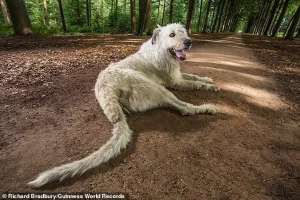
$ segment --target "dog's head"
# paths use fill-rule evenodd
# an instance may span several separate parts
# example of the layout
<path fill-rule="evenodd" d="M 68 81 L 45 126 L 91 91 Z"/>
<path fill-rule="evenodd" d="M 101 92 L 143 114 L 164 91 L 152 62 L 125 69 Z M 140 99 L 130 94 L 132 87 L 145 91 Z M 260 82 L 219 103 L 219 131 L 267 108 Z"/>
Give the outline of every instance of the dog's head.
<path fill-rule="evenodd" d="M 152 45 L 158 45 L 164 50 L 169 53 L 175 58 L 181 61 L 185 60 L 186 59 L 186 55 L 183 50 L 187 50 L 191 48 L 192 42 L 190 38 L 188 37 L 186 29 L 180 24 L 173 23 L 175 24 L 170 24 L 166 26 L 156 28 L 153 32 L 152 41 Z"/>

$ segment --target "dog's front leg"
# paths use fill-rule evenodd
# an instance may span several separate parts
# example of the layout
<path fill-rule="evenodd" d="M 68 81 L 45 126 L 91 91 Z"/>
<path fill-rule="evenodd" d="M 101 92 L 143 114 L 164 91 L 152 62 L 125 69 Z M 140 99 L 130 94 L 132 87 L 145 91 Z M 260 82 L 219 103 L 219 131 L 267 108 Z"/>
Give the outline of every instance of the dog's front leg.
<path fill-rule="evenodd" d="M 182 90 L 199 90 L 212 91 L 217 92 L 221 90 L 216 86 L 212 84 L 205 83 L 201 81 L 185 80 L 187 79 L 180 78 L 180 79 L 172 81 L 172 84 L 171 82 L 170 87 L 175 89 Z"/>
<path fill-rule="evenodd" d="M 206 83 L 212 83 L 213 81 L 213 79 L 206 77 L 202 77 L 192 74 L 183 73 L 181 74 L 183 79 L 187 80 L 200 81 Z"/>

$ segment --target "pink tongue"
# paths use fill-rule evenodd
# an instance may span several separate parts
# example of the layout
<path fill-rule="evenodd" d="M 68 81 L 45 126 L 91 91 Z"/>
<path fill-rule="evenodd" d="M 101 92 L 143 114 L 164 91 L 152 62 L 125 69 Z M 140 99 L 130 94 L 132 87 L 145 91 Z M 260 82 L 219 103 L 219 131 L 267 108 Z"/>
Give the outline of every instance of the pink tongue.
<path fill-rule="evenodd" d="M 185 56 L 184 52 L 181 52 L 177 51 L 175 52 L 177 57 L 182 59 L 186 59 L 186 54 Z"/>

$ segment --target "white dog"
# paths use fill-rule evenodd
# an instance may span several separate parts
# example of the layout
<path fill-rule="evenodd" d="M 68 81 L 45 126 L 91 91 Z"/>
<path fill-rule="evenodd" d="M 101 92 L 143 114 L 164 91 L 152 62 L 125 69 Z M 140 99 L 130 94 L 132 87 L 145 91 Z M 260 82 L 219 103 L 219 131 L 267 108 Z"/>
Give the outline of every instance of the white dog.
<path fill-rule="evenodd" d="M 183 26 L 179 24 L 170 24 L 164 27 L 160 27 L 154 30 L 153 37 L 142 45 L 139 51 L 125 59 L 111 65 L 100 73 L 95 86 L 95 94 L 105 114 L 113 125 L 113 135 L 107 143 L 98 150 L 87 157 L 80 160 L 51 169 L 40 174 L 37 179 L 29 183 L 30 186 L 39 187 L 54 181 L 61 181 L 68 177 L 82 174 L 88 170 L 108 161 L 111 158 L 119 154 L 126 146 L 131 139 L 132 132 L 127 124 L 125 115 L 123 111 L 134 112 L 141 112 L 158 107 L 169 107 L 177 110 L 183 115 L 193 115 L 201 113 L 215 114 L 218 110 L 211 105 L 205 105 L 197 106 L 181 101 L 165 88 L 166 87 L 182 90 L 208 90 L 218 92 L 219 88 L 211 84 L 212 79 L 184 73 L 180 73 L 180 61 L 187 59 L 184 51 L 191 47 L 192 42 Z"/>

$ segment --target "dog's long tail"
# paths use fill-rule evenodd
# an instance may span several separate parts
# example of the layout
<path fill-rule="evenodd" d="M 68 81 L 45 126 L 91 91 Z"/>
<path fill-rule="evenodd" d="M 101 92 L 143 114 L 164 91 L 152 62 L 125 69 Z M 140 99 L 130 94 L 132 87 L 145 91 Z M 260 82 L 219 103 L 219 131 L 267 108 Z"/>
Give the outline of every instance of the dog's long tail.
<path fill-rule="evenodd" d="M 105 145 L 95 152 L 84 158 L 80 160 L 51 169 L 41 173 L 34 181 L 27 183 L 33 187 L 40 187 L 48 183 L 55 181 L 61 181 L 69 177 L 82 174 L 88 170 L 96 167 L 114 157 L 119 154 L 121 150 L 125 148 L 128 143 L 131 139 L 132 132 L 127 124 L 125 116 L 120 105 L 113 100 L 111 101 L 105 101 L 106 105 L 104 105 L 103 109 L 105 113 L 109 119 L 113 124 L 113 135 Z M 112 114 L 113 112 L 114 116 L 109 116 L 107 115 Z"/>

